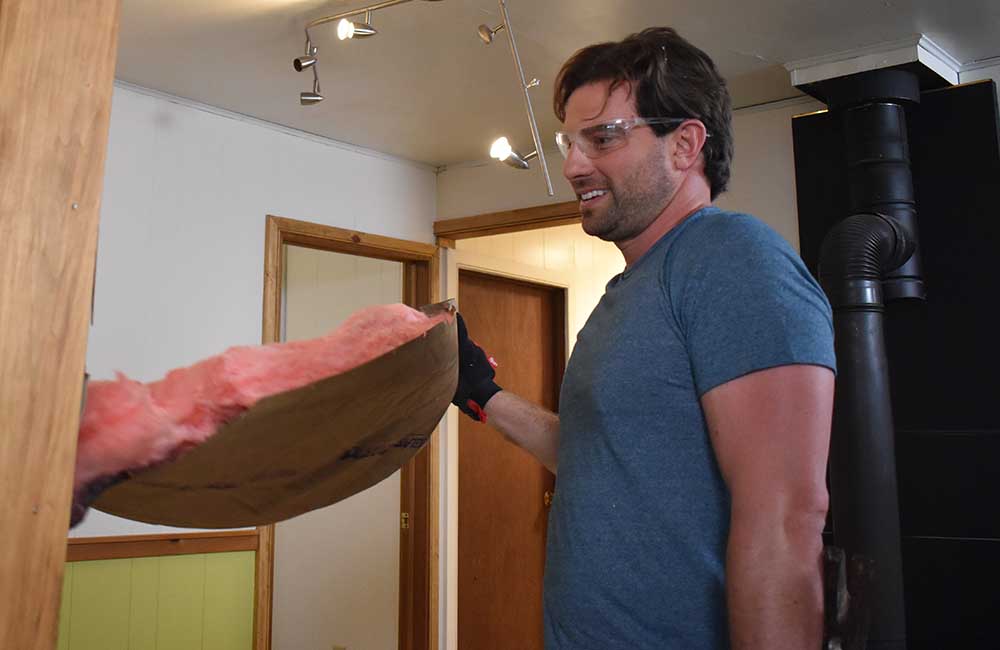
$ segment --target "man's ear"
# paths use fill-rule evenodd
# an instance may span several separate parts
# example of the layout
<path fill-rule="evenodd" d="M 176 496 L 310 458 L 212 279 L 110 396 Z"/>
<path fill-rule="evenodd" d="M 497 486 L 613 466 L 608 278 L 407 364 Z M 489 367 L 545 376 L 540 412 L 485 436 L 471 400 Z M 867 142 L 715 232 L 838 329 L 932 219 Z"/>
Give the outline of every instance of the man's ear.
<path fill-rule="evenodd" d="M 692 119 L 685 122 L 671 134 L 673 145 L 671 149 L 674 165 L 677 169 L 688 170 L 698 162 L 706 140 L 707 134 L 704 124 L 698 120 Z"/>

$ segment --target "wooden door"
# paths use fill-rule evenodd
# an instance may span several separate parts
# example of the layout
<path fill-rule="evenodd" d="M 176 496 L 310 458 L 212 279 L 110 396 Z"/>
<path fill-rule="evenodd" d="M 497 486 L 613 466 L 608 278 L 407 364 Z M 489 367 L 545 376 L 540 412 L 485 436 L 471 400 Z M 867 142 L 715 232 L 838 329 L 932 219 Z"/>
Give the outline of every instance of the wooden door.
<path fill-rule="evenodd" d="M 542 650 L 542 587 L 547 519 L 546 493 L 553 491 L 554 477 L 531 455 L 510 443 L 488 425 L 478 424 L 464 416 L 460 416 L 458 522 L 458 648 L 482 650 Z M 473 339 L 498 361 L 496 382 L 502 387 L 555 411 L 565 362 L 565 295 L 563 290 L 464 271 L 459 275 L 459 306 Z"/>

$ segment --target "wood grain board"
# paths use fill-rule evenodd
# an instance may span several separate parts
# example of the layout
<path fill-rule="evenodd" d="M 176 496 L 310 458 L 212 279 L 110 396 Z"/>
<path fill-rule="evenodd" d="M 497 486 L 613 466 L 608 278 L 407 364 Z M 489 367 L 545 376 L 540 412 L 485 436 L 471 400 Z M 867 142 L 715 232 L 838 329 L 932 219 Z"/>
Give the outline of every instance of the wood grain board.
<path fill-rule="evenodd" d="M 0 5 L 0 243 L 0 425 L 0 519 L 6 536 L 0 563 L 0 649 L 52 650 L 56 645 L 61 590 L 93 283 L 98 224 L 116 55 L 120 0 L 1 0 Z"/>

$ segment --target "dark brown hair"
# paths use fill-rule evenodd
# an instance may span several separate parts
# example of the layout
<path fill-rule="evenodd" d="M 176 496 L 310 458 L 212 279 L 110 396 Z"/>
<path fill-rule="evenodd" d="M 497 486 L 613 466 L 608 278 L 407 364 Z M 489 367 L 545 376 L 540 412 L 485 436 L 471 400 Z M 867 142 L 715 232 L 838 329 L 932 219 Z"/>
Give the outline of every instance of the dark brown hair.
<path fill-rule="evenodd" d="M 562 66 L 555 83 L 554 110 L 560 121 L 564 121 L 566 104 L 574 91 L 581 86 L 594 82 L 611 81 L 611 90 L 622 84 L 629 84 L 640 117 L 688 117 L 701 120 L 710 136 L 703 147 L 706 175 L 710 183 L 712 200 L 727 188 L 733 154 L 731 101 L 725 81 L 708 55 L 684 39 L 672 27 L 647 28 L 620 41 L 592 45 L 577 52 Z M 676 127 L 668 125 L 650 125 L 658 137 L 663 137 Z"/>

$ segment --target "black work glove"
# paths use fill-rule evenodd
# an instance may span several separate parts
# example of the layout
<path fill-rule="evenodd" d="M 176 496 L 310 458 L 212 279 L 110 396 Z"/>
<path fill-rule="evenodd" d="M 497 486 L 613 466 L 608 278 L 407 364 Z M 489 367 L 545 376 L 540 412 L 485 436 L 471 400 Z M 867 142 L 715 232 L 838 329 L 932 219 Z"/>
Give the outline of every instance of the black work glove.
<path fill-rule="evenodd" d="M 495 375 L 495 362 L 477 345 L 470 339 L 462 315 L 456 313 L 458 325 L 459 373 L 458 384 L 452 402 L 463 412 L 476 421 L 485 422 L 487 418 L 484 409 L 487 403 L 502 388 L 493 382 Z"/>

